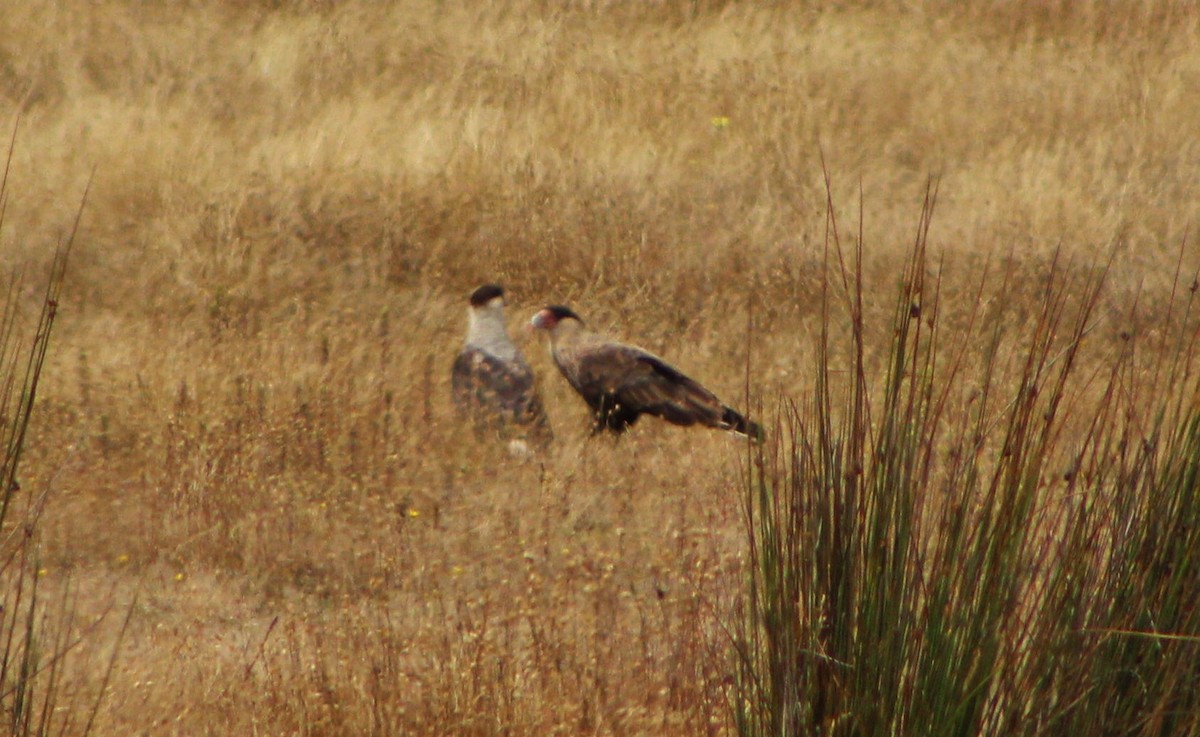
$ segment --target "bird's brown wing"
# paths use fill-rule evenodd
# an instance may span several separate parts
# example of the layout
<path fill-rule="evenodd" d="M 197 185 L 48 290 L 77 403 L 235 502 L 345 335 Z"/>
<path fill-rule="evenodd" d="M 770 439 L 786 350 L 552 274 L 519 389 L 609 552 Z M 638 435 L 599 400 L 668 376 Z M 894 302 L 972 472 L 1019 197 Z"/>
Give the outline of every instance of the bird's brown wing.
<path fill-rule="evenodd" d="M 574 356 L 575 387 L 594 410 L 603 414 L 616 413 L 616 418 L 603 418 L 611 429 L 625 429 L 614 426 L 614 421 L 631 424 L 639 414 L 652 414 L 678 425 L 701 424 L 720 427 L 725 407 L 713 393 L 660 358 L 636 347 L 615 343 L 582 347 Z"/>
<path fill-rule="evenodd" d="M 640 408 L 642 412 L 658 416 L 674 424 L 687 426 L 698 423 L 708 426 L 716 426 L 720 424 L 724 406 L 714 394 L 697 382 L 666 362 L 650 354 L 642 354 L 637 357 L 637 366 L 629 374 L 619 393 L 620 400 Z"/>
<path fill-rule="evenodd" d="M 632 380 L 632 386 L 621 393 L 630 403 L 647 402 L 644 412 L 657 415 L 670 422 L 680 425 L 702 424 L 709 427 L 732 431 L 749 437 L 759 443 L 763 438 L 762 428 L 725 404 L 708 389 L 657 357 L 643 352 L 636 360 L 646 369 L 630 375 L 640 377 Z"/>
<path fill-rule="evenodd" d="M 453 401 L 460 414 L 469 415 L 482 424 L 493 426 L 511 424 L 529 427 L 538 433 L 549 434 L 549 426 L 541 400 L 536 390 L 533 372 L 523 361 L 505 361 L 478 349 L 467 347 L 457 357 L 452 367 L 451 380 Z"/>

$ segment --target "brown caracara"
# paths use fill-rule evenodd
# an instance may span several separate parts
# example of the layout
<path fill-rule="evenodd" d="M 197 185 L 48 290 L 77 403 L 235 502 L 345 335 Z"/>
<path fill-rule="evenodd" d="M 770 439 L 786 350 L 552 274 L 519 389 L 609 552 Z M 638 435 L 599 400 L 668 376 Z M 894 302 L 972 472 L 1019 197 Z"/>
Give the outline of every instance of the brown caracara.
<path fill-rule="evenodd" d="M 736 432 L 757 440 L 762 438 L 761 427 L 721 402 L 713 393 L 660 358 L 642 349 L 610 340 L 586 329 L 579 316 L 567 307 L 555 305 L 542 308 L 531 320 L 532 327 L 549 332 L 551 354 L 562 374 L 587 403 L 594 414 L 593 434 L 605 429 L 618 434 L 624 432 L 643 414 L 654 415 L 676 425 L 688 426 L 696 424 Z"/>
<path fill-rule="evenodd" d="M 478 431 L 496 431 L 507 437 L 519 436 L 543 445 L 553 437 L 540 397 L 536 390 L 533 371 L 507 333 L 504 312 L 505 299 L 503 287 L 488 283 L 471 293 L 468 314 L 468 330 L 465 343 L 453 364 L 451 377 L 453 401 L 460 415 L 472 419 Z"/>

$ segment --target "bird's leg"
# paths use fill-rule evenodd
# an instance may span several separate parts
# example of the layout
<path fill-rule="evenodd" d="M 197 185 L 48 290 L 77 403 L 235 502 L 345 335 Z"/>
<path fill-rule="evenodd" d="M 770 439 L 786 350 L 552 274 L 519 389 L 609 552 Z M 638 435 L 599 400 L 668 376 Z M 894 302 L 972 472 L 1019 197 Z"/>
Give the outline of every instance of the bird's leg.
<path fill-rule="evenodd" d="M 589 437 L 593 438 L 600 434 L 604 431 L 605 427 L 604 421 L 599 413 L 596 413 L 593 418 L 593 421 Z"/>
<path fill-rule="evenodd" d="M 593 416 L 593 424 L 591 433 L 591 437 L 605 434 L 609 431 L 614 429 L 612 424 L 613 418 L 613 413 L 617 410 L 619 406 L 615 397 L 609 394 L 603 394 Z"/>

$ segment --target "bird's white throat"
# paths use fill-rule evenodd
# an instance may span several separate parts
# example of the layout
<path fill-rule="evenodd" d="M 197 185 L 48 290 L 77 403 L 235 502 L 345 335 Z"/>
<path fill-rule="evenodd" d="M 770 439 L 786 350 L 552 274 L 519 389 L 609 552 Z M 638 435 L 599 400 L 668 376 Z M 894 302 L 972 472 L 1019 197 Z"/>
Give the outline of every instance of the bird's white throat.
<path fill-rule="evenodd" d="M 466 345 L 480 349 L 502 360 L 510 361 L 517 358 L 518 352 L 507 333 L 502 307 L 486 306 L 468 309 L 469 320 Z"/>

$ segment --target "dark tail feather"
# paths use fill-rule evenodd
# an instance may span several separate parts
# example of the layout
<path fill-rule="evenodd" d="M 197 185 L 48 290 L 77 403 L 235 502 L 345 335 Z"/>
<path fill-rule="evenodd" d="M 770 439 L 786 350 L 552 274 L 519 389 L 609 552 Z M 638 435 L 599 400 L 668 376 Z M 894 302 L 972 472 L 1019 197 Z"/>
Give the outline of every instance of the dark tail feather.
<path fill-rule="evenodd" d="M 749 420 L 733 409 L 728 407 L 724 407 L 722 418 L 722 424 L 729 430 L 748 437 L 753 441 L 757 443 L 762 442 L 765 436 L 762 427 L 758 424 Z"/>

